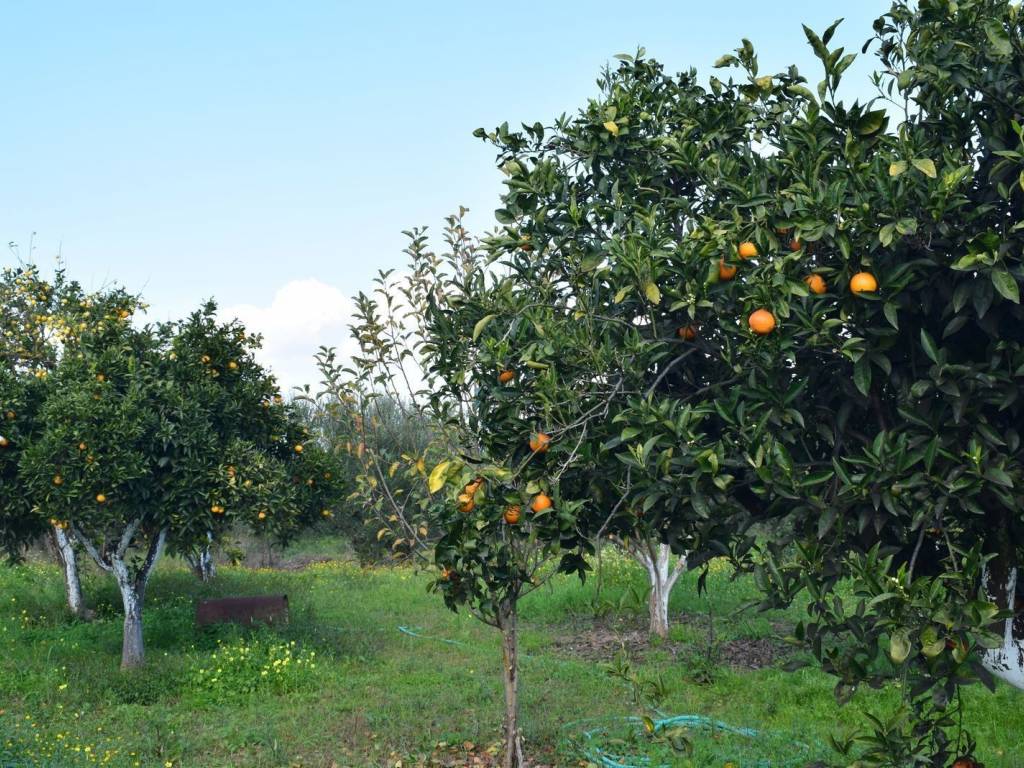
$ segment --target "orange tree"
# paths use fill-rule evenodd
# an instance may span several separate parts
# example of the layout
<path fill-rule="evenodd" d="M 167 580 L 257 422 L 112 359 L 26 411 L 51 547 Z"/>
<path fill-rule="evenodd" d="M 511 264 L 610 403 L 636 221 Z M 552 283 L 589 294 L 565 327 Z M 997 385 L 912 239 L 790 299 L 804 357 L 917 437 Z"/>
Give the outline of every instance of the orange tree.
<path fill-rule="evenodd" d="M 518 338 L 498 339 L 498 295 L 481 312 L 480 294 L 493 284 L 489 256 L 465 230 L 459 216 L 452 216 L 445 230 L 446 251 L 438 256 L 429 250 L 423 231 L 410 232 L 409 271 L 399 277 L 383 273 L 373 294 L 357 296 L 353 334 L 359 350 L 343 365 L 327 350 L 319 359 L 328 386 L 318 399 L 322 407 L 346 412 L 351 422 L 351 437 L 344 442 L 359 464 L 353 498 L 372 512 L 381 525 L 377 537 L 389 543 L 396 557 L 420 557 L 437 575 L 432 584 L 452 610 L 463 609 L 501 632 L 505 719 L 505 766 L 520 766 L 526 761 L 519 717 L 518 600 L 542 584 L 555 570 L 582 571 L 588 542 L 578 534 L 576 520 L 582 502 L 561 495 L 561 477 L 575 462 L 574 453 L 548 425 L 554 423 L 540 390 L 530 382 L 545 376 L 549 366 L 526 349 L 513 354 Z M 394 406 L 405 412 L 405 418 L 421 425 L 421 442 L 406 450 L 389 433 L 388 410 Z M 563 320 L 557 333 L 567 332 L 571 325 Z"/>
<path fill-rule="evenodd" d="M 183 321 L 139 328 L 120 323 L 82 334 L 74 353 L 64 355 L 49 376 L 36 416 L 37 428 L 20 456 L 18 474 L 37 514 L 68 531 L 102 569 L 115 577 L 125 608 L 122 667 L 135 667 L 143 663 L 142 612 L 147 582 L 166 545 L 183 552 L 206 545 L 208 533 L 216 535 L 234 522 L 285 539 L 318 518 L 335 503 L 337 490 L 328 455 L 305 436 L 304 427 L 281 400 L 273 379 L 252 357 L 259 341 L 236 322 L 221 324 L 214 321 L 215 305 L 209 303 Z"/>
<path fill-rule="evenodd" d="M 1000 0 L 897 2 L 875 25 L 877 100 L 846 104 L 837 92 L 854 55 L 829 47 L 836 28 L 805 34 L 826 73 L 814 91 L 796 68 L 765 76 L 750 42 L 716 64 L 740 69 L 741 78 L 698 85 L 693 71 L 671 76 L 640 53 L 603 74 L 599 99 L 553 125 L 477 132 L 497 146 L 508 188 L 497 216 L 505 230 L 489 241 L 490 253 L 510 271 L 503 279 L 484 268 L 450 288 L 459 301 L 433 308 L 437 368 L 452 388 L 478 405 L 475 433 L 494 456 L 515 449 L 514 424 L 546 429 L 573 461 L 560 483 L 561 497 L 586 500 L 573 521 L 576 531 L 630 530 L 628 515 L 643 512 L 664 540 L 695 551 L 694 562 L 718 552 L 755 571 L 769 603 L 807 597 L 809 617 L 795 628 L 847 699 L 861 686 L 899 679 L 905 705 L 892 718 L 874 720 L 866 733 L 835 745 L 870 765 L 941 764 L 976 747 L 959 726 L 961 685 L 998 676 L 1022 687 L 1022 629 L 1015 617 L 1024 474 L 1019 436 L 1024 356 L 1020 299 L 1024 86 L 1022 21 L 1016 6 Z M 503 368 L 518 374 L 503 387 L 490 381 Z M 845 579 L 854 593 L 844 600 L 834 588 Z"/>
<path fill-rule="evenodd" d="M 0 404 L 7 430 L 4 461 L 7 467 L 4 498 L 5 515 L 11 516 L 16 506 L 32 508 L 28 494 L 16 485 L 17 460 L 26 437 L 34 428 L 34 411 L 39 399 L 31 394 L 44 388 L 47 375 L 53 371 L 62 355 L 73 353 L 82 334 L 126 323 L 140 306 L 138 298 L 113 285 L 90 293 L 59 269 L 50 277 L 44 276 L 36 266 L 29 264 L 4 269 L 0 274 L 0 306 L 4 307 L 0 321 L 0 366 L 8 376 L 8 384 L 17 390 L 0 396 Z M 61 527 L 51 526 L 50 536 L 64 573 L 67 602 L 72 614 L 81 619 L 88 616 L 79 581 L 76 546 Z M 21 530 L 16 537 L 11 527 L 6 538 L 8 544 L 23 545 L 32 539 Z"/>
<path fill-rule="evenodd" d="M 21 555 L 23 547 L 43 534 L 46 529 L 44 521 L 34 514 L 28 496 L 23 493 L 18 481 L 18 467 L 22 446 L 29 442 L 35 421 L 31 416 L 37 406 L 39 386 L 20 378 L 5 368 L 0 368 L 0 449 L 0 530 L 0 550 L 12 560 L 16 560 Z"/>

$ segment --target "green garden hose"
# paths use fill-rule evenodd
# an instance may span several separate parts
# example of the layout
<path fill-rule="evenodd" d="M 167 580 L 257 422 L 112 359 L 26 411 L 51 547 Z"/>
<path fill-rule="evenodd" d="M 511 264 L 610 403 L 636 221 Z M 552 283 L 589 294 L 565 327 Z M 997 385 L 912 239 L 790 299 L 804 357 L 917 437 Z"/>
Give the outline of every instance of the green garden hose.
<path fill-rule="evenodd" d="M 700 715 L 677 715 L 658 718 L 653 721 L 654 734 L 659 734 L 673 728 L 683 727 L 706 732 L 714 737 L 720 734 L 727 734 L 753 741 L 763 742 L 766 737 L 781 738 L 787 750 L 798 753 L 786 760 L 770 759 L 737 755 L 725 755 L 717 765 L 730 765 L 736 768 L 794 768 L 805 765 L 814 757 L 812 748 L 807 744 L 784 737 L 780 734 L 770 734 L 750 728 L 733 726 L 721 721 Z M 563 730 L 591 726 L 582 731 L 581 740 L 578 750 L 582 758 L 601 768 L 672 768 L 666 763 L 654 763 L 650 757 L 622 754 L 602 746 L 598 743 L 611 737 L 611 724 L 623 724 L 629 726 L 634 733 L 642 733 L 646 728 L 644 719 L 634 716 L 574 721 L 563 726 Z M 408 636 L 463 647 L 471 647 L 470 644 L 450 639 L 426 635 L 404 626 L 399 626 L 398 631 Z M 593 723 L 608 723 L 594 727 Z"/>
<path fill-rule="evenodd" d="M 624 754 L 603 746 L 599 742 L 610 735 L 610 726 L 597 726 L 583 731 L 579 750 L 581 757 L 601 768 L 672 768 L 667 763 L 654 763 L 650 757 L 634 754 Z M 653 721 L 654 734 L 658 734 L 672 728 L 682 727 L 707 732 L 714 737 L 718 734 L 729 734 L 761 743 L 767 735 L 752 728 L 738 727 L 701 715 L 678 715 L 669 717 L 662 717 Z M 726 747 L 719 750 L 715 757 L 715 766 L 734 766 L 738 768 L 793 768 L 806 765 L 814 756 L 809 745 L 786 739 L 785 747 L 796 754 L 785 760 L 764 758 L 730 753 L 730 748 Z M 643 719 L 636 717 L 608 718 L 595 722 L 621 723 L 629 725 L 637 733 L 642 733 L 646 728 Z M 593 721 L 577 721 L 564 726 L 568 729 Z"/>

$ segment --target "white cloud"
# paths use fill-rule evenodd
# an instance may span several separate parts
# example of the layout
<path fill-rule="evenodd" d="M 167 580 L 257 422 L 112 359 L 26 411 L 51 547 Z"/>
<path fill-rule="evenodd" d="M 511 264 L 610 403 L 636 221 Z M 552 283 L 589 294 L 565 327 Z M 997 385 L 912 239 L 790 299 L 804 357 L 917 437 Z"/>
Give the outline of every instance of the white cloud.
<path fill-rule="evenodd" d="M 269 367 L 276 376 L 283 391 L 308 383 L 316 390 L 320 379 L 313 358 L 320 346 L 333 346 L 338 348 L 341 357 L 348 357 L 354 350 L 354 343 L 350 338 L 348 326 L 352 319 L 353 303 L 339 288 L 311 278 L 290 281 L 277 290 L 269 306 L 244 304 L 223 308 L 219 314 L 225 319 L 238 318 L 249 331 L 263 335 L 263 347 L 258 356 L 260 362 Z"/>

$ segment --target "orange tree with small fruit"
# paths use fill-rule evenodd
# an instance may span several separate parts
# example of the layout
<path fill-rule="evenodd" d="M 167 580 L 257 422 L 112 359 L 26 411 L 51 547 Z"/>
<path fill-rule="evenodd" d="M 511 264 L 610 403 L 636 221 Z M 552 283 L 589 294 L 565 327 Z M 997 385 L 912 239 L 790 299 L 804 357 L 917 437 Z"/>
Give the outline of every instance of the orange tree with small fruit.
<path fill-rule="evenodd" d="M 453 610 L 463 609 L 502 634 L 505 766 L 518 766 L 526 763 L 519 716 L 518 603 L 558 570 L 582 571 L 588 544 L 575 525 L 582 502 L 561 496 L 562 477 L 577 462 L 574 447 L 555 430 L 558 406 L 546 400 L 546 392 L 553 391 L 551 367 L 541 350 L 527 349 L 534 331 L 524 323 L 509 329 L 502 310 L 519 300 L 491 283 L 505 271 L 490 263 L 491 255 L 463 228 L 461 214 L 447 219 L 444 254 L 433 254 L 422 231 L 410 231 L 409 268 L 401 278 L 382 273 L 374 294 L 357 296 L 353 334 L 359 349 L 344 366 L 327 350 L 319 359 L 328 386 L 318 399 L 324 408 L 350 409 L 353 435 L 345 440 L 346 453 L 353 451 L 361 465 L 352 498 L 374 512 L 381 525 L 378 536 L 389 542 L 396 557 L 418 557 L 435 573 L 432 586 Z M 398 404 L 423 426 L 426 442 L 410 452 L 394 453 L 382 404 Z M 548 317 L 556 337 L 571 331 L 571 317 Z M 481 291 L 494 289 L 482 304 Z"/>
<path fill-rule="evenodd" d="M 961 686 L 998 677 L 1024 688 L 1023 632 L 1016 618 L 1018 560 L 1024 548 L 1024 462 L 1019 431 L 1024 419 L 1024 311 L 1021 307 L 1024 185 L 1024 47 L 1019 7 L 1002 0 L 895 2 L 865 46 L 878 54 L 877 97 L 866 103 L 840 100 L 841 79 L 855 57 L 830 46 L 837 27 L 805 34 L 825 73 L 814 91 L 796 68 L 764 75 L 749 41 L 716 64 L 739 69 L 739 78 L 698 85 L 694 71 L 670 75 L 640 52 L 603 73 L 600 97 L 547 129 L 539 124 L 477 132 L 496 146 L 508 188 L 497 216 L 504 229 L 487 243 L 492 265 L 449 287 L 457 300 L 436 313 L 436 369 L 478 407 L 474 435 L 496 455 L 507 454 L 521 429 L 542 423 L 574 465 L 560 477 L 560 500 L 580 500 L 573 529 L 584 534 L 607 529 L 610 509 L 625 517 L 642 509 L 666 541 L 693 551 L 696 564 L 716 552 L 753 571 L 769 605 L 806 600 L 808 614 L 793 633 L 837 680 L 836 695 L 845 701 L 860 688 L 900 680 L 904 707 L 835 746 L 867 765 L 945 765 L 958 756 L 970 763 L 977 747 L 961 726 Z M 671 413 L 691 413 L 690 431 L 673 438 Z M 503 383 L 489 380 L 526 363 L 531 375 Z M 841 598 L 834 587 L 845 580 L 854 597 Z"/>
<path fill-rule="evenodd" d="M 21 452 L 17 480 L 30 499 L 36 514 L 67 531 L 102 569 L 115 577 L 125 608 L 122 667 L 136 667 L 144 662 L 142 614 L 147 583 L 166 546 L 184 552 L 202 546 L 233 523 L 284 539 L 313 522 L 336 503 L 338 492 L 329 455 L 306 436 L 303 425 L 281 399 L 273 379 L 253 358 L 259 341 L 236 322 L 218 323 L 212 301 L 183 321 L 136 328 L 126 323 L 83 332 L 73 354 L 65 354 L 46 378 L 46 388 L 35 414 L 36 428 Z"/>
<path fill-rule="evenodd" d="M 1 459 L 8 468 L 3 497 L 7 517 L 17 507 L 32 509 L 30 498 L 16 483 L 17 458 L 34 426 L 33 414 L 40 397 L 33 395 L 45 389 L 46 380 L 63 355 L 74 354 L 78 341 L 83 334 L 126 323 L 142 305 L 137 297 L 114 284 L 89 293 L 77 282 L 69 278 L 62 266 L 47 276 L 35 265 L 23 264 L 16 267 L 6 267 L 0 274 L 0 366 L 11 378 L 8 383 L 19 389 L 26 402 L 19 408 L 16 394 L 0 394 L 0 410 L 5 415 L 0 427 L 0 448 L 6 448 Z M 62 527 L 49 526 L 50 539 L 63 571 L 68 607 L 78 619 L 90 616 L 83 597 L 78 572 L 78 549 Z M 17 548 L 32 540 L 21 531 L 16 537 L 11 530 L 5 540 Z"/>
<path fill-rule="evenodd" d="M 20 490 L 18 470 L 22 447 L 30 441 L 35 422 L 32 416 L 36 409 L 42 385 L 18 376 L 8 368 L 0 367 L 0 467 L 0 551 L 13 561 L 21 557 L 24 545 L 36 539 L 46 531 L 45 521 L 33 512 L 29 497 Z"/>

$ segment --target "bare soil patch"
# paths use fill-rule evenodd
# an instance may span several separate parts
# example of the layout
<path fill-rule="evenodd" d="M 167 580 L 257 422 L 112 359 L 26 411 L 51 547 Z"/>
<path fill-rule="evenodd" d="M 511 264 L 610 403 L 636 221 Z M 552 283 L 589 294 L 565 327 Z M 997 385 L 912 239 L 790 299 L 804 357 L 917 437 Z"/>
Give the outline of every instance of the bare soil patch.
<path fill-rule="evenodd" d="M 709 654 L 716 663 L 734 668 L 755 670 L 775 666 L 783 662 L 792 655 L 794 649 L 780 638 L 788 628 L 780 624 L 774 628 L 780 637 L 736 638 L 725 641 L 711 640 L 710 645 L 706 639 L 699 642 L 681 642 L 666 640 L 653 645 L 649 639 L 645 617 L 598 618 L 592 622 L 575 625 L 554 642 L 554 649 L 562 654 L 597 662 L 608 662 L 624 651 L 632 659 L 642 660 L 647 654 L 655 650 L 667 653 L 675 659 Z M 673 620 L 698 627 L 707 638 L 708 620 L 706 616 L 684 615 Z"/>

